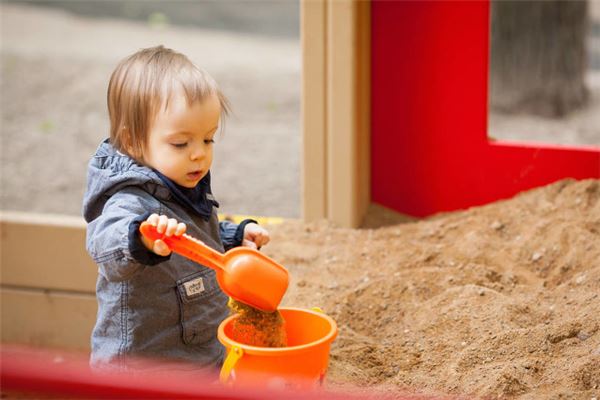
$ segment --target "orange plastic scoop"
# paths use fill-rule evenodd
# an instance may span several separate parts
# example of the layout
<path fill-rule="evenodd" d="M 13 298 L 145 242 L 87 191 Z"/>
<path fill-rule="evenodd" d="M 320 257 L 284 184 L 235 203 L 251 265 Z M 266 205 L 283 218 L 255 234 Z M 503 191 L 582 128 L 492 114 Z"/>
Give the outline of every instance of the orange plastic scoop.
<path fill-rule="evenodd" d="M 264 311 L 275 311 L 279 305 L 288 287 L 289 281 L 289 275 L 287 269 L 268 257 L 256 250 L 245 247 L 236 247 L 223 254 L 209 247 L 202 242 L 186 234 L 178 237 L 173 236 L 167 237 L 157 232 L 156 227 L 147 222 L 143 222 L 140 227 L 140 232 L 147 238 L 151 240 L 163 240 L 172 251 L 215 270 L 217 274 L 217 280 L 222 290 L 233 299 Z"/>

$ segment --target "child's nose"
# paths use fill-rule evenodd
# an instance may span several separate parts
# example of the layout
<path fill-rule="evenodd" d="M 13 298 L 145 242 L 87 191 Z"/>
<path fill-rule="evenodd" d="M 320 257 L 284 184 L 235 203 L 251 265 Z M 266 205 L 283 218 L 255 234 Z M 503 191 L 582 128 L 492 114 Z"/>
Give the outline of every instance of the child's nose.
<path fill-rule="evenodd" d="M 196 147 L 192 152 L 190 156 L 190 157 L 192 161 L 200 159 L 204 157 L 205 153 L 205 151 L 200 147 Z"/>

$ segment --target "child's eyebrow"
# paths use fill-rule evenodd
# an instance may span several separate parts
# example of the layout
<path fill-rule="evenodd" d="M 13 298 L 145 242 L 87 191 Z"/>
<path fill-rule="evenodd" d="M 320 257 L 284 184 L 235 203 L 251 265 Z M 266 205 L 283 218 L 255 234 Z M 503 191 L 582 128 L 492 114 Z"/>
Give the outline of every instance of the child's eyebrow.
<path fill-rule="evenodd" d="M 174 136 L 178 136 L 182 135 L 187 136 L 191 136 L 192 134 L 191 132 L 185 131 L 174 131 L 176 132 L 171 132 L 166 135 L 169 137 Z"/>
<path fill-rule="evenodd" d="M 189 136 L 193 136 L 194 134 L 193 132 L 185 131 L 174 131 L 176 132 L 171 132 L 167 134 L 168 137 L 180 135 Z M 212 128 L 205 132 L 205 134 L 211 133 L 217 130 L 218 128 L 218 126 L 216 126 Z"/>

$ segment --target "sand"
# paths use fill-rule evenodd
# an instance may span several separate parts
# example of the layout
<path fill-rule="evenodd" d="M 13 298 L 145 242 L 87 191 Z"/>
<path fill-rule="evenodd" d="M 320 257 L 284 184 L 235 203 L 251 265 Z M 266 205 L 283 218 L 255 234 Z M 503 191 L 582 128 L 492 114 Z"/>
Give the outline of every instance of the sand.
<path fill-rule="evenodd" d="M 304 224 L 291 222 L 271 227 L 273 243 L 264 250 L 291 270 L 292 284 L 283 305 L 307 307 L 320 306 L 339 324 L 339 336 L 332 348 L 328 381 L 331 388 L 367 387 L 385 392 L 399 391 L 432 394 L 471 395 L 493 398 L 550 399 L 591 399 L 600 395 L 600 180 L 566 180 L 521 194 L 512 199 L 464 211 L 439 215 L 423 220 L 374 229 L 354 230 L 337 228 L 329 223 Z"/>

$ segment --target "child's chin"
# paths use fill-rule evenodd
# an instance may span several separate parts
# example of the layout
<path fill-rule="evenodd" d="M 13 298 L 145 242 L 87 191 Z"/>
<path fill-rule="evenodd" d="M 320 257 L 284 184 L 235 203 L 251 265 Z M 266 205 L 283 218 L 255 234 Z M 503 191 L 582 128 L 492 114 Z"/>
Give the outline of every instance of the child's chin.
<path fill-rule="evenodd" d="M 181 183 L 178 184 L 186 188 L 191 188 L 189 189 L 196 187 L 199 182 L 199 180 L 197 181 L 188 181 Z"/>

